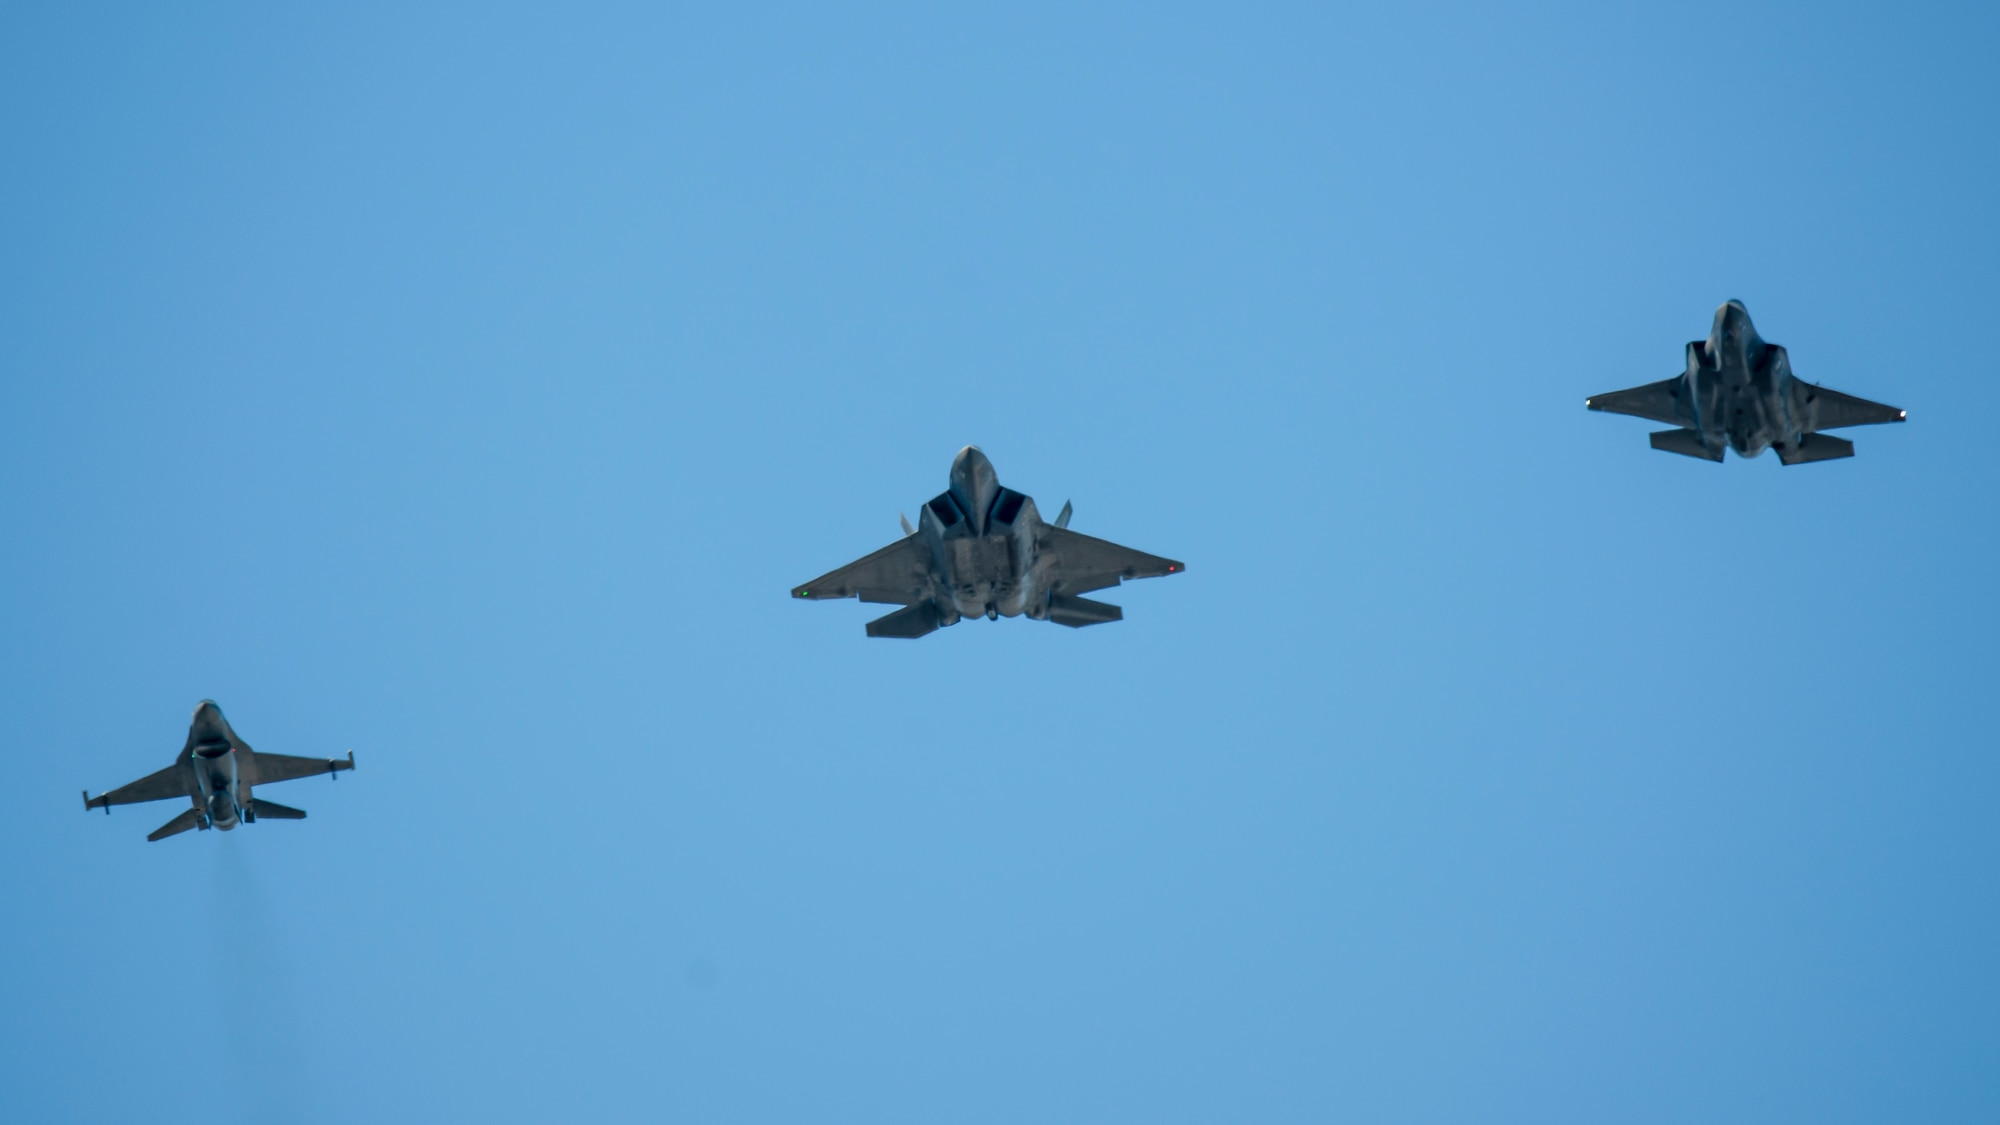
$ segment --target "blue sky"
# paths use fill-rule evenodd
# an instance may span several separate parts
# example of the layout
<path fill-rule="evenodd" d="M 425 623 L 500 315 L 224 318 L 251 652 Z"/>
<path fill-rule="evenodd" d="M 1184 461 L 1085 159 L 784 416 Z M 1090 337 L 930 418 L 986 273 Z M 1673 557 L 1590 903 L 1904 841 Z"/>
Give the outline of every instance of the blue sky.
<path fill-rule="evenodd" d="M 2000 17 L 1977 5 L 1426 6 L 1009 7 L 1006 11 L 451 7 L 15 6 L 0 16 L 0 465 L 12 815 L 0 821 L 0 1087 L 11 1121 L 190 1121 L 1991 1121 L 2000 1101 L 1993 569 L 1996 39 Z M 791 603 L 786 589 L 890 541 L 966 442 L 1077 529 L 1187 561 L 1188 573 L 1115 591 L 1128 619 L 1101 629 L 974 621 L 911 644 L 867 641 L 868 606 Z M 1648 450 L 1645 422 L 1586 413 L 1584 396 L 1666 377 L 1731 296 L 1808 379 L 1910 409 L 1909 425 L 1859 430 L 1854 460 L 1783 470 L 1770 458 L 1713 466 Z M 272 792 L 312 818 L 145 843 L 168 804 L 83 817 L 77 799 L 166 765 L 206 696 L 262 751 L 357 755 L 356 773 Z"/>

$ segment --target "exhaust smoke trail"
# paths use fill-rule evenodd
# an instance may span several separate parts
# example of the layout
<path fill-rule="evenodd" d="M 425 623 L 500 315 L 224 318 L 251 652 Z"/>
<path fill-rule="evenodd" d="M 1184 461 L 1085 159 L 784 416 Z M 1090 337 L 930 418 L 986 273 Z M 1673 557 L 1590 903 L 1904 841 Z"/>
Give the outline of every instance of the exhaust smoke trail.
<path fill-rule="evenodd" d="M 215 956 L 213 976 L 194 975 L 196 986 L 210 996 L 220 1041 L 230 1052 L 220 1101 L 222 1120 L 308 1122 L 320 1119 L 304 1047 L 305 1014 L 301 1006 L 292 947 L 278 921 L 271 900 L 242 831 L 216 834 L 209 906 Z"/>

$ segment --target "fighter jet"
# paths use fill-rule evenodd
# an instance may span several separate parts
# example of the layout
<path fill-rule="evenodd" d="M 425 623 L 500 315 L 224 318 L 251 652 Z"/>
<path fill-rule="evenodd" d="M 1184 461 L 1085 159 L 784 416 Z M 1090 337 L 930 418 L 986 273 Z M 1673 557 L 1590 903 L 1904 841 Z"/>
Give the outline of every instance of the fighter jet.
<path fill-rule="evenodd" d="M 1709 339 L 1686 345 L 1686 373 L 1664 381 L 1586 399 L 1588 409 L 1631 415 L 1681 427 L 1650 434 L 1655 449 L 1721 462 L 1726 446 L 1745 458 L 1757 457 L 1767 447 L 1775 450 L 1783 466 L 1853 456 L 1853 442 L 1819 431 L 1851 426 L 1905 421 L 1906 411 L 1800 381 L 1792 373 L 1785 348 L 1761 340 L 1742 302 L 1730 299 L 1717 310 Z"/>
<path fill-rule="evenodd" d="M 906 606 L 866 624 L 870 637 L 917 638 L 969 616 L 1023 616 L 1077 628 L 1122 619 L 1122 608 L 1076 596 L 1119 584 L 1124 579 L 1181 573 L 1183 564 L 1067 530 L 1073 509 L 1067 502 L 1053 524 L 1043 521 L 1032 498 L 1000 485 L 990 461 L 977 447 L 967 446 L 958 453 L 950 469 L 950 488 L 923 506 L 916 529 L 903 518 L 904 539 L 792 590 L 794 598 L 817 600 L 858 596 L 862 601 Z"/>
<path fill-rule="evenodd" d="M 203 700 L 195 710 L 186 743 L 172 766 L 94 798 L 84 791 L 85 810 L 102 807 L 109 814 L 110 806 L 182 798 L 192 801 L 189 808 L 147 837 L 152 842 L 192 829 L 229 831 L 241 823 L 253 823 L 260 819 L 305 819 L 306 812 L 252 796 L 255 787 L 299 778 L 354 769 L 352 751 L 344 760 L 257 753 L 235 733 L 214 701 Z"/>

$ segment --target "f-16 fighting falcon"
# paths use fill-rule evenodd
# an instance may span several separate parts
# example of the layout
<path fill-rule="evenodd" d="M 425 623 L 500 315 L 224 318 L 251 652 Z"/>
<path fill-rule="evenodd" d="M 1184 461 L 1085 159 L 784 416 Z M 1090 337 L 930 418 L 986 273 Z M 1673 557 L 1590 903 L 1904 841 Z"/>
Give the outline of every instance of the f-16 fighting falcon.
<path fill-rule="evenodd" d="M 253 823 L 262 818 L 304 820 L 306 812 L 253 796 L 254 787 L 305 777 L 354 769 L 353 752 L 344 759 L 299 757 L 256 752 L 235 733 L 215 702 L 203 700 L 195 710 L 186 743 L 172 766 L 94 798 L 84 791 L 85 809 L 104 808 L 108 816 L 110 806 L 180 798 L 190 799 L 192 806 L 146 837 L 153 842 L 191 829 L 228 831 L 241 823 Z"/>
<path fill-rule="evenodd" d="M 977 447 L 967 446 L 957 454 L 950 472 L 950 488 L 923 506 L 916 529 L 903 519 L 904 539 L 793 590 L 793 597 L 812 600 L 858 596 L 861 601 L 905 606 L 866 625 L 870 637 L 917 638 L 969 616 L 1026 616 L 1077 628 L 1122 619 L 1122 608 L 1076 596 L 1119 584 L 1124 579 L 1168 575 L 1184 570 L 1183 564 L 1067 530 L 1072 510 L 1067 502 L 1053 524 L 1043 521 L 1032 498 L 1000 485 L 990 461 Z"/>
<path fill-rule="evenodd" d="M 1730 299 L 1717 310 L 1709 339 L 1686 345 L 1686 373 L 1664 381 L 1586 399 L 1588 409 L 1631 415 L 1681 427 L 1650 434 L 1652 448 L 1722 462 L 1725 446 L 1745 458 L 1757 457 L 1766 447 L 1774 449 L 1784 466 L 1853 456 L 1853 443 L 1819 431 L 1851 426 L 1905 421 L 1906 411 L 1827 389 L 1794 378 L 1785 348 L 1761 340 L 1742 302 Z"/>

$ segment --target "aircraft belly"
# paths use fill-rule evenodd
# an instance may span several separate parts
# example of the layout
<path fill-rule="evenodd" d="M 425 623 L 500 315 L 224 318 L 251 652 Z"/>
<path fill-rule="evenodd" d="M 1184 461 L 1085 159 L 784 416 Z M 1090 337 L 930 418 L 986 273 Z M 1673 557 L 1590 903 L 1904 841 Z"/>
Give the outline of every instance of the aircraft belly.
<path fill-rule="evenodd" d="M 231 752 L 214 759 L 195 757 L 194 763 L 201 794 L 201 805 L 208 820 L 214 827 L 226 830 L 233 828 L 238 822 L 239 803 L 237 792 L 239 778 L 236 753 Z"/>
<path fill-rule="evenodd" d="M 963 616 L 1018 615 L 1025 606 L 1013 538 L 1005 535 L 951 538 L 943 541 L 945 569 L 953 605 Z"/>

